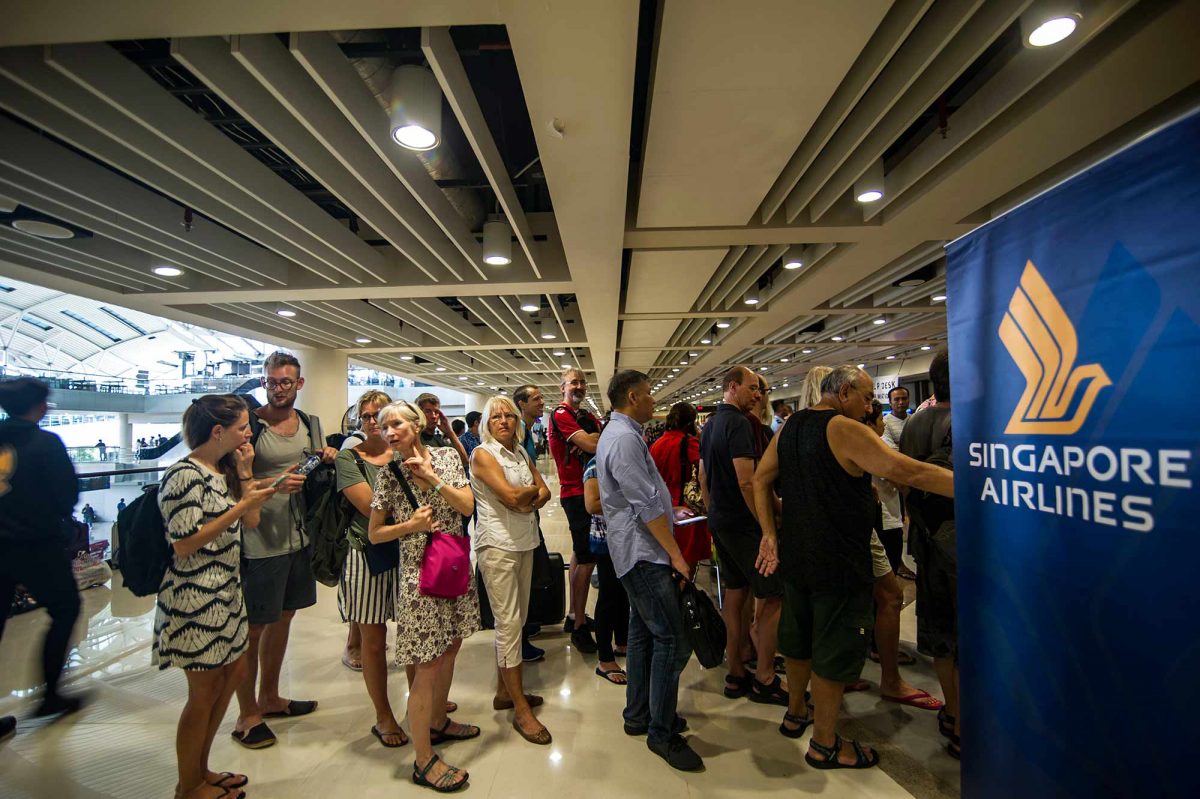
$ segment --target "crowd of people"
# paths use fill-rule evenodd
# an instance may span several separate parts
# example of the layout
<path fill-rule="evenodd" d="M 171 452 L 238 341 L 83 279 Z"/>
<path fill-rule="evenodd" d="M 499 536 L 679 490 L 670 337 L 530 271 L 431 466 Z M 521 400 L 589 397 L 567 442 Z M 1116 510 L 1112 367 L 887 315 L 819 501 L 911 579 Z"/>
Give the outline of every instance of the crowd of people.
<path fill-rule="evenodd" d="M 914 415 L 894 390 L 891 414 L 884 417 L 870 377 L 856 366 L 815 367 L 808 373 L 797 409 L 769 401 L 767 383 L 748 367 L 733 367 L 722 378 L 722 402 L 699 429 L 696 407 L 677 402 L 649 445 L 646 429 L 656 405 L 646 374 L 623 369 L 606 386 L 611 412 L 604 422 L 585 408 L 586 374 L 567 368 L 545 424 L 571 540 L 565 630 L 578 653 L 597 656 L 596 676 L 625 690 L 624 729 L 677 770 L 700 770 L 704 761 L 683 735 L 689 724 L 677 711 L 680 675 L 692 654 L 679 603 L 680 590 L 710 558 L 718 565 L 724 590 L 727 668 L 723 696 L 783 708 L 779 733 L 797 739 L 812 726 L 805 760 L 815 768 L 865 768 L 879 763 L 878 751 L 836 732 L 842 694 L 867 687 L 860 675 L 867 656 L 881 662 L 881 698 L 938 714 L 938 724 L 956 758 L 959 740 L 953 522 L 940 498 L 953 495 L 948 459 L 950 413 L 948 359 L 940 352 L 930 369 L 937 405 Z M 341 662 L 361 674 L 376 720 L 369 733 L 385 748 L 413 745 L 412 782 L 445 793 L 466 786 L 470 772 L 443 759 L 436 746 L 483 735 L 481 727 L 456 720 L 451 692 L 461 642 L 481 629 L 480 593 L 485 592 L 495 625 L 495 710 L 510 711 L 513 730 L 535 746 L 554 740 L 535 712 L 546 700 L 527 690 L 523 666 L 546 656 L 531 643 L 530 602 L 545 551 L 540 512 L 552 495 L 536 464 L 535 425 L 548 409 L 541 391 L 531 384 L 494 398 L 453 425 L 432 392 L 406 402 L 372 388 L 359 397 L 351 416 L 357 430 L 340 449 L 327 445 L 319 419 L 294 408 L 305 381 L 297 358 L 278 351 L 263 364 L 267 403 L 253 410 L 234 394 L 194 399 L 181 422 L 189 454 L 165 471 L 157 498 L 172 556 L 158 596 L 152 658 L 160 668 L 180 667 L 188 680 L 188 699 L 178 722 L 178 798 L 241 799 L 249 776 L 210 769 L 209 754 L 227 705 L 236 695 L 238 712 L 231 739 L 252 750 L 277 744 L 271 720 L 316 713 L 318 700 L 283 696 L 279 682 L 294 614 L 316 603 L 312 531 L 306 530 L 301 463 L 313 455 L 333 467 L 336 491 L 346 502 L 345 557 L 337 592 L 338 611 L 349 630 Z M 46 639 L 46 714 L 68 712 L 78 704 L 55 691 L 79 599 L 57 601 L 49 562 L 25 556 L 42 533 L 34 519 L 11 523 L 5 505 L 0 526 L 1 591 L 17 580 L 45 588 L 53 623 Z M 945 701 L 906 683 L 898 668 L 913 657 L 899 649 L 900 585 L 905 515 L 913 520 L 908 541 L 918 564 L 918 651 L 933 658 Z M 0 401 L 12 418 L 0 424 L 0 467 L 5 447 L 35 448 L 53 469 L 71 468 L 36 425 L 47 395 L 34 380 L 0 384 Z M 406 712 L 399 715 L 388 697 L 387 630 L 395 623 L 394 661 L 405 668 L 409 689 Z M 77 496 L 71 492 L 45 513 L 68 518 Z M 593 571 L 598 576 L 593 618 L 587 614 Z"/>

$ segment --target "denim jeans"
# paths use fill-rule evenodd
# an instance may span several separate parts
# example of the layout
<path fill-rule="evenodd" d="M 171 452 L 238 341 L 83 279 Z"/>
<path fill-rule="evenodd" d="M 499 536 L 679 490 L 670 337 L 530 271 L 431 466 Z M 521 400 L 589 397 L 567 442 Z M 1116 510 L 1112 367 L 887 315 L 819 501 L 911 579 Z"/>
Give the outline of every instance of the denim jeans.
<path fill-rule="evenodd" d="M 631 726 L 648 727 L 648 742 L 662 743 L 670 739 L 676 715 L 679 677 L 691 654 L 691 649 L 685 634 L 679 603 L 679 590 L 671 576 L 671 567 L 642 561 L 620 579 L 626 590 L 631 610 L 629 627 L 627 665 L 627 702 L 623 720 Z"/>

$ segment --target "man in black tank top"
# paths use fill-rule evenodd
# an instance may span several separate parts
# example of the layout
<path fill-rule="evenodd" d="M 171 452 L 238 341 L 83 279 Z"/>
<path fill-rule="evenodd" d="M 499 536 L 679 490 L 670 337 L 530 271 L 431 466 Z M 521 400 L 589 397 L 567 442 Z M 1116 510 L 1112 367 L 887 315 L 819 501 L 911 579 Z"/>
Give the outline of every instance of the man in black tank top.
<path fill-rule="evenodd" d="M 787 737 L 798 737 L 809 724 L 815 724 L 805 761 L 816 768 L 865 768 L 878 764 L 878 754 L 854 741 L 843 742 L 835 731 L 844 685 L 859 678 L 865 660 L 873 616 L 870 541 L 874 513 L 871 474 L 947 496 L 953 495 L 952 472 L 899 455 L 859 421 L 870 411 L 875 389 L 871 377 L 855 366 L 836 366 L 821 383 L 822 400 L 811 408 L 793 414 L 771 442 L 755 474 L 754 485 L 757 513 L 763 535 L 756 567 L 764 574 L 782 573 L 785 586 L 784 606 L 779 628 L 779 649 L 786 658 L 792 701 L 780 729 Z M 801 689 L 811 678 L 815 713 L 809 717 Z M 774 490 L 777 480 L 783 504 L 776 504 Z"/>

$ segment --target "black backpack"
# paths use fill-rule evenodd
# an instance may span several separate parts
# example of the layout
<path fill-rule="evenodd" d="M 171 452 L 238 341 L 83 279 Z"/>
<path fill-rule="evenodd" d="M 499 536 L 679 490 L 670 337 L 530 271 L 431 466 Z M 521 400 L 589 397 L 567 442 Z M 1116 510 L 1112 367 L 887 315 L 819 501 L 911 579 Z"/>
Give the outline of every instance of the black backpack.
<path fill-rule="evenodd" d="M 954 521 L 955 517 L 954 502 L 953 498 L 935 494 L 919 489 L 913 489 L 909 495 L 909 511 L 914 521 L 930 535 L 936 534 L 943 524 Z M 940 446 L 935 449 L 925 458 L 924 462 L 953 471 L 952 448 L 952 430 L 948 430 Z"/>
<path fill-rule="evenodd" d="M 119 549 L 114 558 L 122 574 L 124 584 L 135 596 L 144 597 L 158 594 L 166 571 L 173 558 L 172 550 L 167 540 L 166 527 L 158 502 L 160 484 L 152 484 L 144 487 L 142 494 L 129 503 L 118 515 Z"/>
<path fill-rule="evenodd" d="M 308 533 L 308 522 L 329 492 L 336 489 L 336 470 L 333 464 L 322 463 L 307 475 L 302 490 L 298 494 L 300 505 L 298 514 L 304 531 Z M 319 437 L 319 419 L 312 417 L 297 409 L 297 414 L 301 422 L 309 432 L 310 448 L 314 453 L 319 452 L 325 445 Z M 252 433 L 251 443 L 256 446 L 259 438 L 267 425 L 252 411 L 249 416 Z"/>
<path fill-rule="evenodd" d="M 574 445 L 570 444 L 559 428 L 555 419 L 555 411 L 560 407 L 570 407 L 560 403 L 550 414 L 550 425 L 557 436 L 564 441 L 567 448 L 568 456 L 575 455 L 585 470 L 594 457 L 594 453 L 588 453 Z M 582 431 L 589 434 L 599 432 L 600 428 L 590 414 L 581 407 L 577 410 L 571 411 L 577 423 Z"/>
<path fill-rule="evenodd" d="M 724 661 L 726 642 L 726 627 L 720 613 L 709 596 L 693 583 L 688 582 L 680 593 L 680 607 L 683 619 L 685 634 L 701 666 L 706 669 L 720 666 Z"/>
<path fill-rule="evenodd" d="M 312 545 L 311 556 L 314 577 L 321 583 L 331 587 L 337 586 L 340 580 L 349 548 L 348 529 L 357 511 L 346 496 L 337 490 L 336 479 L 313 503 L 306 514 L 304 523 Z M 363 460 L 356 451 L 350 450 L 364 478 L 368 480 Z"/>

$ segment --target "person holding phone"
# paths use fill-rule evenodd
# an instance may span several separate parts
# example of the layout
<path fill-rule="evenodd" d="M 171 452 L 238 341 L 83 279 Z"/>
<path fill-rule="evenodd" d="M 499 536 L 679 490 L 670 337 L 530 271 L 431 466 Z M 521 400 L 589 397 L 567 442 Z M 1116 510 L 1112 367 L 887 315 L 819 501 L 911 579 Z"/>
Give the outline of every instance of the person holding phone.
<path fill-rule="evenodd" d="M 424 427 L 420 437 L 421 443 L 428 448 L 449 448 L 456 451 L 465 470 L 469 468 L 469 455 L 440 406 L 440 397 L 427 391 L 416 398 L 415 404 L 422 412 L 425 418 Z"/>
<path fill-rule="evenodd" d="M 367 536 L 374 545 L 398 539 L 400 551 L 400 574 L 397 605 L 396 663 L 415 666 L 407 708 L 415 755 L 412 782 L 444 792 L 464 787 L 470 774 L 446 763 L 432 750 L 433 744 L 479 737 L 480 727 L 455 722 L 447 715 L 446 704 L 454 672 L 455 660 L 463 639 L 480 629 L 479 602 L 473 578 L 464 595 L 449 599 L 423 595 L 420 590 L 423 560 L 431 531 L 451 536 L 465 535 L 461 518 L 474 512 L 474 497 L 458 455 L 450 448 L 427 449 L 420 439 L 427 416 L 412 403 L 401 400 L 386 405 L 378 414 L 384 440 L 399 457 L 377 478 Z"/>
<path fill-rule="evenodd" d="M 165 471 L 157 496 L 172 554 L 158 597 L 151 660 L 162 669 L 174 666 L 184 670 L 188 683 L 188 699 L 180 717 L 176 742 L 179 780 L 175 796 L 211 799 L 238 799 L 248 781 L 246 775 L 212 771 L 207 764 L 212 742 L 236 686 L 245 678 L 248 623 L 242 588 L 240 564 L 243 525 L 257 525 L 262 505 L 276 493 L 295 493 L 303 484 L 303 477 L 292 475 L 255 480 L 252 475 L 254 457 L 247 405 L 236 395 L 208 395 L 194 400 L 182 416 L 183 435 L 192 452 Z"/>

